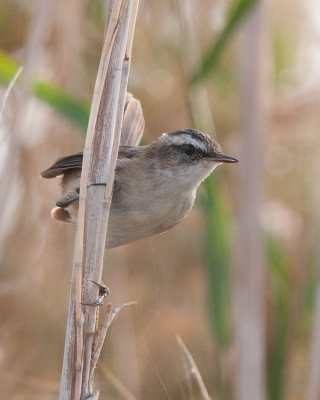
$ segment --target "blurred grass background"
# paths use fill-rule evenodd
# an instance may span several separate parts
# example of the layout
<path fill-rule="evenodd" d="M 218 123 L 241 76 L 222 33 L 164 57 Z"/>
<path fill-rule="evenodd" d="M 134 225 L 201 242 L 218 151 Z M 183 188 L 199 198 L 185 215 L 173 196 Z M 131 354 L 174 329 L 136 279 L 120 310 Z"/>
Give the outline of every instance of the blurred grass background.
<path fill-rule="evenodd" d="M 72 259 L 74 227 L 51 220 L 50 214 L 59 190 L 58 182 L 39 180 L 39 173 L 57 158 L 82 149 L 104 30 L 105 1 L 55 0 L 40 1 L 2 0 L 0 4 L 0 88 L 1 99 L 20 64 L 24 68 L 4 106 L 0 121 L 0 202 L 2 210 L 0 224 L 0 296 L 1 300 L 0 351 L 0 377 L 1 397 L 11 399 L 56 399 L 58 395 Z M 238 226 L 241 230 L 241 197 L 247 186 L 242 185 L 241 166 L 222 166 L 201 186 L 195 209 L 179 226 L 162 235 L 107 252 L 104 281 L 111 289 L 110 301 L 116 304 L 136 299 L 139 305 L 133 310 L 126 310 L 115 323 L 105 347 L 97 382 L 103 399 L 124 399 L 112 383 L 105 366 L 139 399 L 201 399 L 200 395 L 183 368 L 183 361 L 174 336 L 180 334 L 194 357 L 210 394 L 214 400 L 241 399 L 236 383 L 240 372 L 237 360 L 237 339 L 239 323 L 233 323 L 237 309 L 237 270 L 246 273 L 246 265 L 237 265 Z M 264 28 L 266 53 L 255 57 L 266 67 L 264 91 L 255 81 L 263 103 L 261 123 L 264 127 L 261 153 L 261 196 L 257 221 L 261 235 L 262 261 L 258 266 L 264 273 L 263 309 L 260 313 L 264 356 L 262 361 L 265 378 L 264 398 L 274 400 L 313 400 L 310 379 L 310 359 L 317 349 L 312 334 L 319 260 L 318 242 L 319 220 L 317 209 L 320 197 L 318 180 L 319 118 L 319 7 L 315 1 L 267 1 L 260 16 Z M 142 103 L 146 122 L 144 142 L 151 142 L 163 132 L 189 127 L 205 131 L 216 138 L 226 153 L 240 158 L 245 138 L 243 134 L 243 77 L 248 75 L 243 59 L 248 38 L 243 31 L 258 0 L 203 1 L 183 0 L 145 1 L 141 0 L 134 43 L 129 89 Z M 255 351 L 248 335 L 247 346 Z"/>

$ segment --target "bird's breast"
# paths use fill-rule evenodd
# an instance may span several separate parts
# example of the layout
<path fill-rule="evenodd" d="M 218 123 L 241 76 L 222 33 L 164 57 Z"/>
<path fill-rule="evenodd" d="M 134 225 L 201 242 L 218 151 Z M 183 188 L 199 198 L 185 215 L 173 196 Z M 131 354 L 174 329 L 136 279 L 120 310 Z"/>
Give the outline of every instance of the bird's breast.
<path fill-rule="evenodd" d="M 148 185 L 133 185 L 118 182 L 121 189 L 114 193 L 110 213 L 107 240 L 107 247 L 113 247 L 159 233 L 166 231 L 178 223 L 183 217 L 187 215 L 194 203 L 195 197 L 195 192 L 188 192 L 180 191 L 173 187 L 169 189 L 168 185 L 156 185 L 152 182 Z"/>

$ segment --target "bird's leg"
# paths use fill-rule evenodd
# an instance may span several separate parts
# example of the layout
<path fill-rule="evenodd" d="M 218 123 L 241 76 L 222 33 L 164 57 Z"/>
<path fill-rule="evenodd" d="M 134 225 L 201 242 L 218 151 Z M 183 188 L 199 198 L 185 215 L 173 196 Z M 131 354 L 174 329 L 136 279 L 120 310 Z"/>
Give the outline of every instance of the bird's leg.
<path fill-rule="evenodd" d="M 79 200 L 79 193 L 77 190 L 74 192 L 69 192 L 65 194 L 56 202 L 56 206 L 63 208 L 65 208 L 69 206 L 72 203 Z"/>

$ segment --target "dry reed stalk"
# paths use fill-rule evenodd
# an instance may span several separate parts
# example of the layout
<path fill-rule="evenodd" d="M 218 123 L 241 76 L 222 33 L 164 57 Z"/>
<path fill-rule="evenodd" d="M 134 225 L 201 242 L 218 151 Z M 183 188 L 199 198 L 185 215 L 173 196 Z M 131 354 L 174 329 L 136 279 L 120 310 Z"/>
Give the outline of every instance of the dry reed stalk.
<path fill-rule="evenodd" d="M 87 307 L 83 309 L 80 303 L 92 303 L 98 296 L 97 290 L 91 281 L 101 282 L 102 270 L 108 219 L 112 196 L 114 174 L 119 146 L 125 96 L 130 65 L 131 46 L 135 23 L 138 1 L 134 0 L 134 16 L 131 12 L 132 0 L 115 0 L 110 3 L 110 8 L 107 14 L 107 26 L 97 78 L 95 86 L 85 146 L 80 188 L 79 212 L 75 244 L 72 280 L 67 327 L 65 350 L 61 383 L 60 400 L 71 399 L 87 399 L 98 398 L 99 392 L 93 393 L 92 387 L 93 379 L 93 373 L 97 360 L 92 364 L 92 351 L 97 345 L 94 340 L 98 326 L 98 311 L 96 307 Z M 101 351 L 102 344 L 98 343 Z"/>
<path fill-rule="evenodd" d="M 320 397 L 320 339 L 320 252 L 318 252 L 317 258 L 317 285 L 316 289 L 315 310 L 314 316 L 312 337 L 310 351 L 310 370 L 308 382 L 307 395 L 307 400 L 318 400 Z"/>
<path fill-rule="evenodd" d="M 112 304 L 108 304 L 104 320 L 101 329 L 98 333 L 98 337 L 92 352 L 91 363 L 91 368 L 89 383 L 90 387 L 92 387 L 95 368 L 100 356 L 103 345 L 108 331 L 112 323 L 119 314 L 123 309 L 136 304 L 136 301 L 125 303 L 121 305 L 114 308 L 113 309 Z"/>
<path fill-rule="evenodd" d="M 198 384 L 201 393 L 204 400 L 211 400 L 211 398 L 209 395 L 202 378 L 198 368 L 190 352 L 184 343 L 179 335 L 177 335 L 176 338 L 178 344 L 186 358 L 187 363 L 189 367 L 188 369 L 190 373 L 195 379 Z"/>
<path fill-rule="evenodd" d="M 266 395 L 265 380 L 265 303 L 265 269 L 262 245 L 262 235 L 259 221 L 261 204 L 263 175 L 262 166 L 263 154 L 262 143 L 267 121 L 267 111 L 266 107 L 268 79 L 267 75 L 268 55 L 266 43 L 266 1 L 261 0 L 246 21 L 241 56 L 241 96 L 242 118 L 242 132 L 239 171 L 239 195 L 238 226 L 235 242 L 234 270 L 235 276 L 234 282 L 235 346 L 236 353 L 235 366 L 235 400 L 242 400 L 255 399 L 264 400 Z"/>
<path fill-rule="evenodd" d="M 86 208 L 86 215 L 84 235 L 83 268 L 83 302 L 92 303 L 98 296 L 97 290 L 92 291 L 92 281 L 100 282 L 101 278 L 108 217 L 111 204 L 114 172 L 120 139 L 121 125 L 118 120 L 121 106 L 121 117 L 122 119 L 125 91 L 126 85 L 122 84 L 123 64 L 128 29 L 130 0 L 123 4 L 116 36 L 116 42 L 112 49 L 109 64 L 109 69 L 100 103 L 96 127 L 96 132 L 114 132 L 114 136 L 109 135 L 105 137 L 94 136 L 92 143 L 92 157 L 88 174 Z M 84 347 L 82 395 L 87 396 L 91 391 L 89 384 L 93 337 L 96 318 L 96 310 L 90 307 L 85 310 L 85 321 L 83 333 L 85 342 Z M 105 155 L 105 161 L 99 155 Z M 106 189 L 99 183 L 105 183 Z"/>

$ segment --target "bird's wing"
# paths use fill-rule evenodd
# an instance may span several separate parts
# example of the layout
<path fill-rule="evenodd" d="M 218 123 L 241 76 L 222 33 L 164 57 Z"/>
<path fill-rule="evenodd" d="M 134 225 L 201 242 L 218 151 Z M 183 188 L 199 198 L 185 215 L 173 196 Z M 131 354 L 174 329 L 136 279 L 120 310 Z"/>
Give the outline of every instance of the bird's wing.
<path fill-rule="evenodd" d="M 120 142 L 120 146 L 138 146 L 141 140 L 144 130 L 145 122 L 142 109 L 141 104 L 139 100 L 135 99 L 131 93 L 127 92 L 126 94 L 124 112 L 124 116 L 122 126 Z"/>
<path fill-rule="evenodd" d="M 82 168 L 83 155 L 83 151 L 75 154 L 60 158 L 51 166 L 46 170 L 41 173 L 42 178 L 53 178 L 57 176 L 65 173 L 66 171 L 76 169 Z"/>
<path fill-rule="evenodd" d="M 75 169 L 81 169 L 83 160 L 83 151 L 75 154 L 60 158 L 51 166 L 46 170 L 41 173 L 41 176 L 48 179 L 53 178 Z M 134 146 L 120 146 L 118 154 L 118 160 L 123 160 L 125 159 L 130 160 L 136 157 L 140 154 L 139 152 L 142 148 L 138 148 Z"/>
<path fill-rule="evenodd" d="M 120 146 L 137 146 L 140 142 L 143 132 L 145 123 L 140 102 L 127 92 L 126 95 L 124 111 L 124 116 L 121 133 Z M 66 172 L 75 169 L 81 169 L 83 160 L 83 151 L 75 154 L 60 158 L 51 166 L 40 174 L 44 178 L 53 178 Z M 122 154 L 122 152 L 126 153 L 123 147 L 121 151 L 119 148 L 119 157 L 127 157 L 127 154 Z M 128 158 L 132 158 L 129 155 Z"/>

